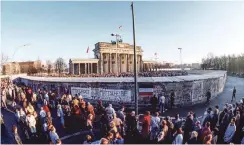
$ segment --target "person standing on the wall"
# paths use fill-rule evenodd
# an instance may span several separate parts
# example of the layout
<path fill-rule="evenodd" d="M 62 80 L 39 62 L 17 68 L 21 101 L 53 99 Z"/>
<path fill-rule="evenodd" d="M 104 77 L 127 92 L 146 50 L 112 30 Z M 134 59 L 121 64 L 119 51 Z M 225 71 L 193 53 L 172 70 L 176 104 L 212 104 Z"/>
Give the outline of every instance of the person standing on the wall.
<path fill-rule="evenodd" d="M 236 95 L 235 97 L 236 93 L 236 89 L 234 85 L 233 91 L 232 98 L 231 102 L 232 101 L 235 99 L 236 101 Z"/>
<path fill-rule="evenodd" d="M 155 113 L 156 111 L 157 106 L 158 102 L 158 99 L 155 94 L 151 99 L 152 113 Z"/>
<path fill-rule="evenodd" d="M 175 97 L 174 99 L 175 95 L 173 90 L 172 89 L 170 96 L 170 108 L 172 109 L 174 106 L 174 101 Z"/>
<path fill-rule="evenodd" d="M 165 109 L 165 95 L 164 97 L 163 93 L 159 99 L 159 111 L 162 113 L 166 112 L 165 111 L 164 107 Z"/>

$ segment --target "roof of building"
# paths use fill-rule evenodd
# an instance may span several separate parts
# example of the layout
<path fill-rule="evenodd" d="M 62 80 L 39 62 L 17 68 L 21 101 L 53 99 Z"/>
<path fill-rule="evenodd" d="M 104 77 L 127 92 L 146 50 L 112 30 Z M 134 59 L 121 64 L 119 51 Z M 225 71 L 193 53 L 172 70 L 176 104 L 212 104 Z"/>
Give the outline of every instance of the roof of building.
<path fill-rule="evenodd" d="M 69 60 L 72 62 L 98 62 L 99 60 L 100 59 L 95 59 L 91 58 L 87 59 L 81 58 L 74 58 Z"/>

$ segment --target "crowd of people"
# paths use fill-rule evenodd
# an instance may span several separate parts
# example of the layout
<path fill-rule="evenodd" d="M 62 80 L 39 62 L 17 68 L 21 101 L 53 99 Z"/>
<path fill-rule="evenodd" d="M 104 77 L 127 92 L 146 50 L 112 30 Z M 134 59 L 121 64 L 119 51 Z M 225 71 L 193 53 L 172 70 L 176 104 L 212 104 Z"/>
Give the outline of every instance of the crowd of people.
<path fill-rule="evenodd" d="M 151 109 L 141 116 L 137 116 L 134 111 L 125 111 L 126 108 L 122 107 L 116 111 L 111 104 L 104 106 L 103 102 L 99 100 L 96 104 L 92 104 L 83 99 L 82 96 L 73 96 L 67 93 L 57 96 L 57 92 L 41 89 L 35 92 L 29 86 L 18 86 L 9 81 L 2 81 L 1 90 L 2 108 L 9 108 L 5 101 L 9 99 L 12 103 L 11 107 L 15 110 L 17 126 L 12 127 L 15 143 L 20 144 L 24 141 L 39 138 L 45 139 L 45 143 L 58 144 L 63 144 L 59 136 L 52 118 L 57 117 L 63 129 L 70 133 L 81 129 L 88 131 L 81 143 L 90 144 L 98 140 L 100 144 L 134 144 L 141 143 L 190 144 L 197 144 L 238 143 L 244 143 L 244 97 L 241 101 L 234 104 L 226 104 L 222 110 L 217 105 L 213 108 L 208 108 L 204 114 L 204 116 L 201 120 L 197 118 L 194 112 L 189 112 L 184 120 L 178 113 L 174 118 L 170 117 L 159 117 L 164 111 L 165 96 L 160 95 L 157 99 L 158 105 L 156 108 L 153 104 Z M 95 128 L 99 130 L 99 135 L 96 135 Z M 19 132 L 25 136 L 21 139 Z M 1 120 L 5 117 L 2 115 Z"/>
<path fill-rule="evenodd" d="M 33 74 L 33 76 L 43 76 L 60 77 L 58 76 L 65 77 L 133 77 L 134 75 L 134 73 L 132 72 L 123 72 L 119 73 L 105 73 L 101 74 L 99 73 L 83 74 L 78 75 L 62 74 L 51 74 L 47 75 L 41 74 Z M 174 71 L 150 71 L 140 72 L 138 73 L 138 77 L 159 77 L 176 76 L 182 76 L 187 75 L 189 74 L 185 71 L 176 70 Z"/>

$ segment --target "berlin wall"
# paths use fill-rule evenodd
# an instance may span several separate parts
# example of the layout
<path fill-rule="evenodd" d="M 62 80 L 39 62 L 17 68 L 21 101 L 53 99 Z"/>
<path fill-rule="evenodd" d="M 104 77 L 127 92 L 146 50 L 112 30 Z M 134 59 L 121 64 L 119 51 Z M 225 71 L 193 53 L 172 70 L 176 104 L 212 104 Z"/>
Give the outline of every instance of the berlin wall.
<path fill-rule="evenodd" d="M 133 78 L 67 78 L 48 78 L 36 77 L 24 76 L 17 79 L 17 81 L 24 83 L 29 86 L 33 88 L 35 92 L 39 88 L 47 90 L 51 90 L 55 91 L 60 96 L 64 93 L 69 93 L 73 95 L 82 95 L 84 99 L 86 99 L 92 102 L 94 101 L 101 100 L 104 102 L 112 103 L 127 104 L 132 104 L 134 101 L 134 87 Z M 212 99 L 219 95 L 224 89 L 227 76 L 225 71 L 219 71 L 215 72 L 207 73 L 206 74 L 182 76 L 174 77 L 168 77 L 138 78 L 138 82 L 139 88 L 152 88 L 152 94 L 159 96 L 163 94 L 167 100 L 172 92 L 174 93 L 175 97 L 175 105 L 180 106 L 187 106 L 199 103 L 206 101 L 206 94 L 209 89 L 211 91 Z M 150 97 L 153 95 L 143 96 L 139 96 L 139 104 L 141 105 L 149 103 Z"/>

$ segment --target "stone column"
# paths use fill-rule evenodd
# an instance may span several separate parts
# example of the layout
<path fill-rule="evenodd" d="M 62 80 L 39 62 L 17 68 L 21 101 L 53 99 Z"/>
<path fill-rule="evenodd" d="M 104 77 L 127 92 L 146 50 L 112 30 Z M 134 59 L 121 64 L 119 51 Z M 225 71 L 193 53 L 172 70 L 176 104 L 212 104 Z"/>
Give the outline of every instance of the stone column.
<path fill-rule="evenodd" d="M 103 72 L 103 53 L 100 53 L 100 74 L 104 73 Z M 98 71 L 98 70 L 97 69 L 97 71 Z"/>
<path fill-rule="evenodd" d="M 130 60 L 132 60 L 131 71 L 132 72 L 134 72 L 134 55 L 132 53 L 131 57 L 132 55 L 132 59 Z"/>
<path fill-rule="evenodd" d="M 128 73 L 130 69 L 129 66 L 129 54 L 126 54 L 127 64 L 126 64 L 127 66 L 126 69 Z"/>
<path fill-rule="evenodd" d="M 80 76 L 80 63 L 78 63 L 79 67 L 78 68 L 79 72 L 78 73 Z"/>
<path fill-rule="evenodd" d="M 87 63 L 85 63 L 85 74 L 87 74 Z"/>
<path fill-rule="evenodd" d="M 118 59 L 117 53 L 115 53 L 116 57 L 115 55 L 116 59 L 115 57 L 116 60 L 115 65 L 116 69 L 115 69 L 117 73 L 119 72 Z"/>
<path fill-rule="evenodd" d="M 143 65 L 142 56 L 140 54 L 140 67 L 141 65 L 140 71 L 143 71 Z"/>
<path fill-rule="evenodd" d="M 73 74 L 75 74 L 75 62 L 73 65 Z"/>
<path fill-rule="evenodd" d="M 111 57 L 111 53 L 109 53 L 109 71 L 111 74 L 112 70 L 112 62 L 111 59 L 112 61 Z"/>
<path fill-rule="evenodd" d="M 118 71 L 121 72 L 122 61 L 121 57 L 122 59 L 122 54 L 119 54 L 118 58 L 119 62 Z"/>
<path fill-rule="evenodd" d="M 97 67 L 96 73 L 98 73 L 99 68 L 98 65 L 99 67 L 98 63 L 96 63 Z"/>
<path fill-rule="evenodd" d="M 93 63 L 91 63 L 91 75 L 93 72 L 93 65 L 92 67 Z"/>
<path fill-rule="evenodd" d="M 90 64 L 91 63 L 88 63 L 88 73 L 89 75 L 91 71 Z"/>

